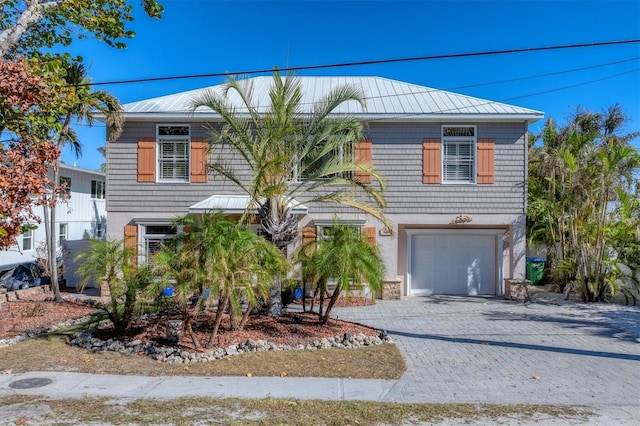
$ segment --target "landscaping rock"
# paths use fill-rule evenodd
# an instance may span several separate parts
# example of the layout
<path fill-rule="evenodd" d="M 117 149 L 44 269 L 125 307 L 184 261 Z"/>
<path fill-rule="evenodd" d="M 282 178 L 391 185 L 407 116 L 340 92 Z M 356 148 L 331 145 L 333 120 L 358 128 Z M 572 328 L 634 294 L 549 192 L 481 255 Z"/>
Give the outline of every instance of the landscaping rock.
<path fill-rule="evenodd" d="M 231 356 L 235 356 L 246 353 L 270 350 L 314 350 L 336 348 L 356 348 L 391 343 L 387 333 L 381 332 L 379 337 L 367 336 L 361 333 L 354 335 L 347 333 L 343 336 L 324 338 L 319 341 L 315 341 L 306 345 L 300 344 L 294 346 L 288 345 L 278 345 L 272 342 L 250 339 L 235 345 L 231 345 L 226 348 L 218 348 L 204 352 L 191 352 L 181 349 L 157 346 L 137 340 L 126 343 L 116 339 L 103 340 L 93 336 L 90 331 L 83 331 L 73 336 L 69 341 L 70 345 L 86 349 L 94 352 L 111 351 L 131 355 L 137 354 L 147 356 L 156 361 L 172 363 L 193 363 L 211 361 Z"/>

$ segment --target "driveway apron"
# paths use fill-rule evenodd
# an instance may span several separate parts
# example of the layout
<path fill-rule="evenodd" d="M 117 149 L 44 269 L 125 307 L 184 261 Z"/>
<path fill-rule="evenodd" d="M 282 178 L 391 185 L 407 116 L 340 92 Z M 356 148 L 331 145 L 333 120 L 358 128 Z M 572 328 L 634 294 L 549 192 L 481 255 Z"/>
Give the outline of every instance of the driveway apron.
<path fill-rule="evenodd" d="M 333 316 L 383 329 L 389 334 L 405 357 L 407 370 L 393 388 L 385 395 L 384 400 L 396 402 L 450 402 L 583 404 L 640 406 L 640 308 L 615 305 L 598 305 L 550 303 L 532 303 L 527 305 L 497 298 L 442 296 L 425 297 L 406 297 L 400 300 L 378 300 L 374 306 L 334 308 Z"/>

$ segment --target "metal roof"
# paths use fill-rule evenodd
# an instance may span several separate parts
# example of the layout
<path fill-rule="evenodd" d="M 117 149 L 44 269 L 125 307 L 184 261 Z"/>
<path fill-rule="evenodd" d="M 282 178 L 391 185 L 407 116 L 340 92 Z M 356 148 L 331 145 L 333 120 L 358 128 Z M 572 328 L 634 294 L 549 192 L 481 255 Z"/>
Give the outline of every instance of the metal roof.
<path fill-rule="evenodd" d="M 189 207 L 189 213 L 223 212 L 223 214 L 241 214 L 245 212 L 249 204 L 250 198 L 248 195 L 213 195 Z M 306 206 L 293 201 L 288 204 L 293 207 L 291 211 L 294 214 L 299 214 L 303 215 L 307 214 L 308 210 Z M 255 210 L 253 213 L 257 213 Z"/>
<path fill-rule="evenodd" d="M 351 85 L 361 88 L 366 101 L 365 111 L 356 101 L 351 101 L 339 106 L 334 113 L 354 115 L 367 121 L 380 120 L 396 121 L 451 120 L 524 121 L 531 123 L 543 118 L 543 112 L 502 103 L 380 77 L 350 76 L 340 77 L 298 76 L 303 91 L 302 106 L 302 113 L 311 113 L 315 103 L 331 92 L 335 88 L 346 85 Z M 201 107 L 195 112 L 190 111 L 190 103 L 194 97 L 209 90 L 222 95 L 225 85 L 223 84 L 130 103 L 124 105 L 125 117 L 129 120 L 158 120 L 159 114 L 165 119 L 205 119 L 214 120 L 219 117 L 210 110 Z M 252 105 L 257 106 L 260 112 L 266 112 L 269 106 L 269 92 L 274 77 L 262 76 L 240 81 L 246 85 L 252 85 Z M 239 95 L 231 90 L 228 95 L 229 104 L 238 108 L 242 106 Z"/>

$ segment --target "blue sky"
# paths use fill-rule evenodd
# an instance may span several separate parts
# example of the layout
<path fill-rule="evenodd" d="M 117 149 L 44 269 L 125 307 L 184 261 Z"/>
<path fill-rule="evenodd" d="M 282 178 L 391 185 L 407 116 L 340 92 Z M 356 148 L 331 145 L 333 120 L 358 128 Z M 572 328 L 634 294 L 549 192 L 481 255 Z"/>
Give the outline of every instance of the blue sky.
<path fill-rule="evenodd" d="M 574 1 L 473 1 L 404 1 L 222 0 L 160 0 L 166 9 L 162 20 L 150 20 L 138 9 L 132 28 L 137 34 L 124 50 L 113 49 L 95 40 L 80 41 L 67 48 L 71 54 L 83 56 L 90 69 L 90 76 L 94 82 L 239 71 L 363 61 L 635 39 L 640 39 L 640 0 Z M 563 124 L 577 106 L 600 112 L 618 102 L 630 118 L 626 132 L 640 130 L 640 42 L 624 45 L 529 53 L 409 62 L 306 71 L 298 75 L 374 75 L 544 111 L 546 117 Z M 224 83 L 224 77 L 215 77 L 94 87 L 110 91 L 123 103 Z M 97 150 L 105 141 L 104 127 L 99 123 L 93 128 L 75 126 L 84 148 L 80 159 L 70 152 L 63 152 L 63 162 L 91 169 L 98 168 L 103 161 Z M 539 132 L 542 121 L 531 126 L 531 131 Z"/>

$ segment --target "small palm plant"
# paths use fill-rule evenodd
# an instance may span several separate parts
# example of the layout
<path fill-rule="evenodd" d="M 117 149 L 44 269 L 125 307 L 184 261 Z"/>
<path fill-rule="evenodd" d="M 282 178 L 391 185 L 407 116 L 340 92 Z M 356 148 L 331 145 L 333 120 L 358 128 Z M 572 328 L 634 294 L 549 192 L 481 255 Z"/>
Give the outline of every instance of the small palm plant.
<path fill-rule="evenodd" d="M 285 275 L 289 268 L 289 264 L 281 253 L 276 247 L 247 228 L 227 220 L 218 220 L 214 224 L 210 234 L 215 242 L 210 247 L 210 264 L 209 272 L 213 282 L 217 283 L 218 305 L 214 320 L 214 325 L 206 348 L 212 347 L 221 323 L 224 312 L 228 309 L 231 322 L 233 328 L 241 329 L 247 321 L 250 313 L 258 301 L 266 299 L 274 277 Z"/>
<path fill-rule="evenodd" d="M 103 297 L 103 302 L 100 306 L 107 314 L 114 327 L 115 334 L 121 335 L 125 332 L 138 306 L 139 298 L 139 292 L 147 286 L 152 280 L 151 270 L 146 266 L 136 266 L 134 260 L 135 255 L 132 249 L 124 247 L 122 240 L 91 240 L 89 249 L 78 254 L 74 260 L 82 262 L 77 271 L 80 278 L 80 291 L 91 281 L 99 282 L 101 286 L 101 293 Z"/>
<path fill-rule="evenodd" d="M 192 327 L 191 320 L 191 297 L 197 289 L 202 273 L 197 262 L 197 254 L 192 248 L 185 245 L 170 244 L 165 246 L 152 257 L 152 268 L 155 274 L 161 278 L 157 280 L 148 289 L 149 294 L 159 296 L 164 288 L 169 286 L 173 287 L 173 296 L 181 315 L 185 330 L 191 339 L 196 349 L 200 349 L 201 345 Z"/>
<path fill-rule="evenodd" d="M 324 313 L 322 299 L 319 308 L 319 318 L 322 323 L 327 323 L 331 311 L 339 297 L 343 292 L 348 295 L 354 289 L 362 288 L 364 281 L 372 292 L 377 293 L 382 289 L 384 276 L 384 268 L 379 249 L 368 241 L 367 236 L 361 233 L 360 229 L 351 225 L 337 223 L 325 231 L 325 238 L 303 245 L 296 254 L 296 258 L 301 264 L 303 274 L 311 278 L 312 283 L 323 298 L 329 280 L 335 280 L 335 288 Z"/>
<path fill-rule="evenodd" d="M 202 347 L 191 325 L 191 317 L 193 309 L 192 298 L 194 294 L 201 296 L 207 289 L 215 307 L 213 326 L 206 348 L 212 347 L 224 315 L 228 311 L 232 328 L 241 329 L 247 321 L 250 313 L 259 300 L 265 299 L 274 276 L 287 273 L 288 265 L 285 258 L 274 246 L 245 227 L 216 214 L 207 213 L 202 215 L 187 215 L 176 220 L 176 225 L 182 226 L 185 232 L 175 237 L 152 258 L 153 269 L 162 278 L 149 289 L 149 293 L 158 296 L 161 292 L 163 287 L 170 284 L 174 287 L 175 299 L 181 312 L 185 330 L 190 336 L 196 348 Z"/>

